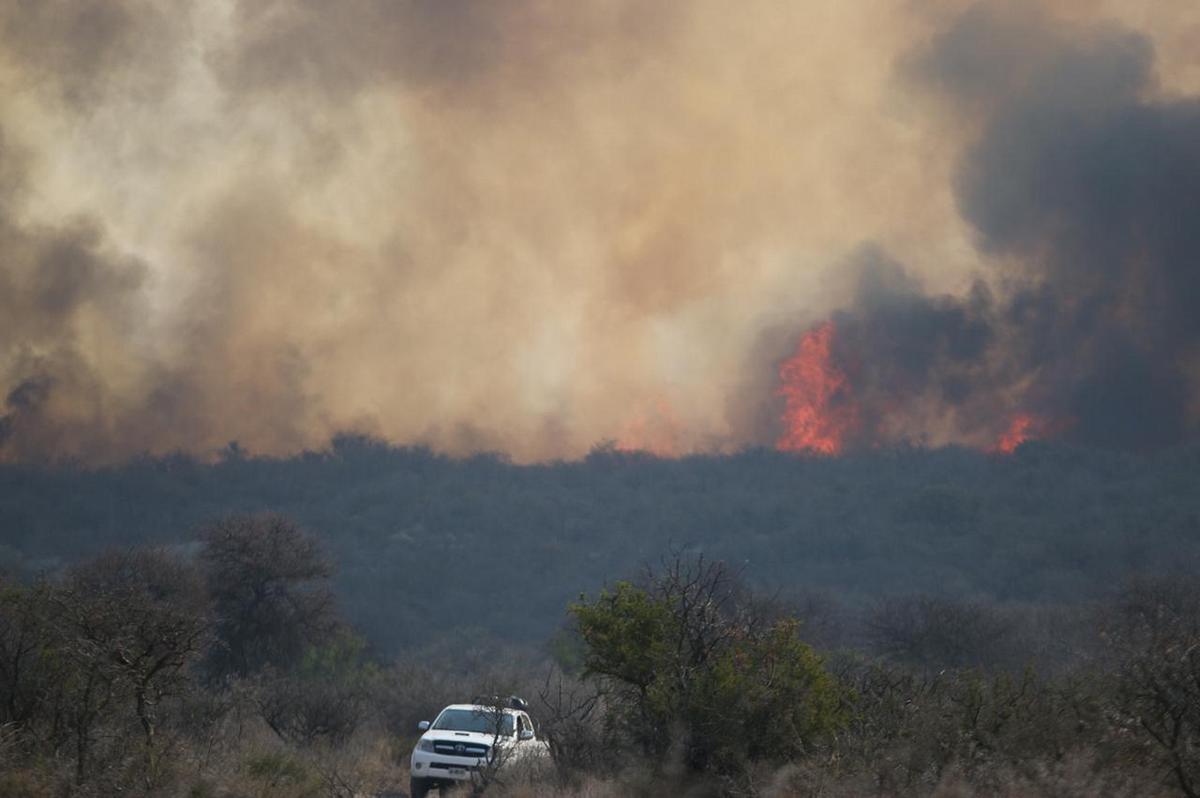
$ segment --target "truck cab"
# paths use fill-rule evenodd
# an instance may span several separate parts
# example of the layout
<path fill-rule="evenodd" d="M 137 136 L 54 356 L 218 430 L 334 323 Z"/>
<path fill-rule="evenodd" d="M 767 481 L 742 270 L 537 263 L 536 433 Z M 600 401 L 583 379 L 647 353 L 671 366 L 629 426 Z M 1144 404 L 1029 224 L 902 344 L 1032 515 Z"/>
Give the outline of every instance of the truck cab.
<path fill-rule="evenodd" d="M 424 721 L 417 725 L 422 734 L 412 752 L 410 767 L 410 792 L 413 798 L 423 798 L 432 790 L 473 781 L 486 780 L 496 772 L 517 762 L 549 757 L 549 748 L 545 741 L 539 739 L 525 702 L 515 698 L 497 700 L 477 698 L 474 703 L 450 705 L 444 708 L 432 722 Z"/>

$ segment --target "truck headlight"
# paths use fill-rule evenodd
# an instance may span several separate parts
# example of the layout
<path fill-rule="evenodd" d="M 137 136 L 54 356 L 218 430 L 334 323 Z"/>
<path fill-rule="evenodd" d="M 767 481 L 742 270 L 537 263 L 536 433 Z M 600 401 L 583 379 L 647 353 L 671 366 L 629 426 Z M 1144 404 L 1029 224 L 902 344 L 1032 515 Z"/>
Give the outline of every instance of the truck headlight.
<path fill-rule="evenodd" d="M 424 739 L 421 739 L 418 744 L 418 749 L 422 751 L 429 752 L 431 753 L 435 751 L 433 741 Z"/>

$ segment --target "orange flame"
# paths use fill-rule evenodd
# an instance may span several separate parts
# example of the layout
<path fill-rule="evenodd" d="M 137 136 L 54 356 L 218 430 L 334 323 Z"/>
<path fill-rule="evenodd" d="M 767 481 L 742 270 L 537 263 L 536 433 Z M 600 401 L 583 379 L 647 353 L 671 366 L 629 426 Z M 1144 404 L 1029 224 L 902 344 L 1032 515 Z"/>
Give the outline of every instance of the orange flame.
<path fill-rule="evenodd" d="M 794 355 L 781 366 L 779 373 L 781 383 L 776 393 L 786 400 L 782 419 L 784 430 L 775 447 L 782 451 L 801 451 L 832 455 L 841 451 L 847 434 L 858 425 L 857 407 L 847 399 L 848 381 L 845 373 L 832 362 L 831 351 L 835 330 L 834 322 L 826 322 L 807 332 L 800 340 Z"/>
<path fill-rule="evenodd" d="M 654 402 L 653 408 L 648 411 L 644 409 L 638 411 L 631 420 L 625 424 L 616 442 L 616 450 L 624 452 L 646 452 L 662 458 L 676 457 L 680 455 L 683 426 L 676 416 L 669 402 L 660 398 Z"/>
<path fill-rule="evenodd" d="M 1015 416 L 1006 431 L 1000 435 L 990 451 L 1003 454 L 1011 454 L 1023 443 L 1038 436 L 1040 430 L 1044 425 L 1032 415 L 1022 413 Z"/>

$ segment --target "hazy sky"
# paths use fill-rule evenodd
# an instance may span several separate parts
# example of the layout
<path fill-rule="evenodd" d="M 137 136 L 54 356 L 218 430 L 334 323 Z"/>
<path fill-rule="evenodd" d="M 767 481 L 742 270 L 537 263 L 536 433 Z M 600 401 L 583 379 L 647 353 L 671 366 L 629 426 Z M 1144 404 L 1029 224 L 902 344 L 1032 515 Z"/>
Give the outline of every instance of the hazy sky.
<path fill-rule="evenodd" d="M 1075 151 L 1038 125 L 1109 131 L 1087 139 L 1098 147 L 1132 127 L 1131 141 L 1178 142 L 1154 179 L 1129 178 L 1143 204 L 1118 215 L 1141 220 L 1119 243 L 1140 241 L 1105 271 L 1182 298 L 1152 335 L 1131 322 L 1132 357 L 1170 350 L 1164 379 L 1179 388 L 1180 421 L 1151 442 L 1194 429 L 1199 336 L 1181 319 L 1195 304 L 1194 281 L 1156 264 L 1199 270 L 1195 236 L 1156 228 L 1144 207 L 1199 208 L 1200 149 L 1189 143 L 1200 86 L 1200 4 L 1190 1 L 987 3 L 893 0 L 875 2 L 562 0 L 15 0 L 0 7 L 0 398 L 0 459 L 79 457 L 93 462 L 178 449 L 209 455 L 233 439 L 252 451 L 282 454 L 324 445 L 339 430 L 454 451 L 501 450 L 520 460 L 578 456 L 606 438 L 674 453 L 772 443 L 778 434 L 777 367 L 806 329 L 840 311 L 861 342 L 880 334 L 863 275 L 896 274 L 905 294 L 956 308 L 985 286 L 995 294 L 984 315 L 1006 355 L 987 350 L 987 375 L 955 367 L 953 378 L 986 384 L 988 396 L 1044 407 L 1096 376 L 1059 367 L 1071 354 L 1017 358 L 1013 280 L 1076 286 L 1120 324 L 1170 300 L 1109 303 L 1068 267 L 1114 245 L 1077 221 L 1098 218 L 1090 162 L 1049 177 L 1065 187 L 1061 203 L 1027 164 L 1070 161 Z M 973 421 L 992 410 L 949 394 L 944 380 L 911 389 L 902 420 L 875 425 L 935 443 L 984 440 L 1001 421 Z M 892 372 L 863 386 L 896 396 Z M 1083 328 L 1084 311 L 1071 306 L 1072 332 Z"/>

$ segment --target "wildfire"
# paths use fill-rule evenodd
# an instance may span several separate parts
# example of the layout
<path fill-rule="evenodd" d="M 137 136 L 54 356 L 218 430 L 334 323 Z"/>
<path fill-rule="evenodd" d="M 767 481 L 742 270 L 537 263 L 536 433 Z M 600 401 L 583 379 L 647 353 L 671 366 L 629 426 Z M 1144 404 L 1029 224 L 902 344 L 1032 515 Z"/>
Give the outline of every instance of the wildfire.
<path fill-rule="evenodd" d="M 1007 430 L 1001 434 L 992 448 L 992 452 L 1004 454 L 1011 454 L 1024 442 L 1038 436 L 1041 425 L 1034 416 L 1022 413 L 1014 417 Z"/>
<path fill-rule="evenodd" d="M 646 452 L 659 457 L 677 457 L 681 452 L 681 441 L 684 427 L 677 417 L 669 402 L 661 398 L 655 401 L 652 408 L 639 410 L 625 425 L 616 441 L 616 450 L 627 452 Z"/>
<path fill-rule="evenodd" d="M 825 322 L 806 333 L 799 342 L 795 354 L 779 368 L 780 385 L 776 393 L 786 400 L 782 419 L 784 430 L 775 447 L 783 451 L 803 451 L 831 455 L 841 451 L 846 437 L 858 424 L 858 411 L 848 395 L 848 381 L 845 373 L 832 362 L 831 349 L 835 333 L 834 322 Z"/>

